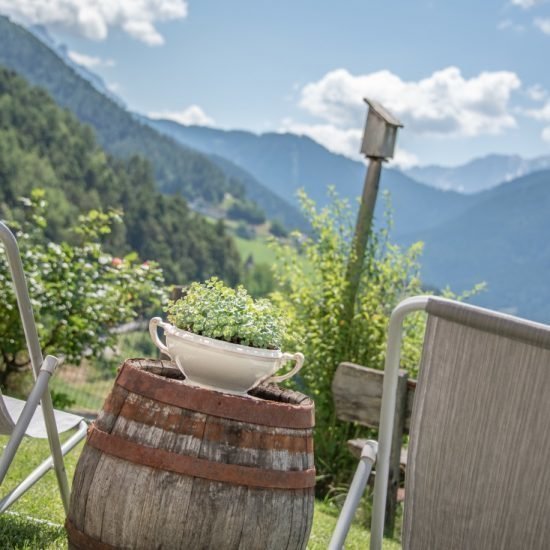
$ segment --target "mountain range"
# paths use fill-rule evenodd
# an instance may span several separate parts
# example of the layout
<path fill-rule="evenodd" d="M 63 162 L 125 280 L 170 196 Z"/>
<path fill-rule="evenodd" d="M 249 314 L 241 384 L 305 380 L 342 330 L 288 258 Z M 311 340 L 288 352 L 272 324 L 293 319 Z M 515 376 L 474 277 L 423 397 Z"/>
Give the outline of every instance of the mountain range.
<path fill-rule="evenodd" d="M 169 194 L 180 194 L 192 202 L 204 202 L 208 204 L 220 204 L 228 193 L 238 200 L 244 198 L 247 190 L 256 186 L 260 189 L 251 193 L 261 198 L 261 206 L 271 218 L 277 218 L 288 225 L 294 222 L 294 227 L 306 227 L 303 218 L 298 210 L 279 200 L 251 176 L 225 162 L 224 167 L 199 152 L 179 144 L 142 122 L 141 117 L 126 110 L 121 101 L 105 93 L 105 86 L 93 73 L 75 64 L 68 56 L 66 48 L 57 45 L 41 27 L 34 27 L 32 32 L 0 15 L 0 64 L 17 72 L 31 83 L 45 88 L 58 104 L 70 110 L 84 123 L 92 127 L 100 144 L 110 153 L 118 157 L 145 156 L 153 166 L 155 178 L 161 190 Z"/>
<path fill-rule="evenodd" d="M 425 249 L 422 261 L 424 280 L 441 287 L 449 284 L 455 290 L 464 290 L 481 281 L 487 282 L 487 290 L 475 298 L 476 303 L 545 322 L 550 322 L 550 170 L 533 173 L 500 185 L 494 189 L 478 194 L 476 203 L 459 215 L 431 230 L 418 232 L 402 240 L 403 244 L 418 240 L 425 241 Z"/>
<path fill-rule="evenodd" d="M 195 126 L 185 126 L 169 120 L 150 120 L 153 127 L 183 144 L 206 154 L 222 157 L 241 167 L 281 197 L 298 205 L 296 190 L 303 187 L 309 196 L 319 205 L 325 205 L 329 199 L 327 193 L 328 186 L 334 186 L 340 197 L 348 199 L 355 206 L 361 193 L 366 169 L 366 165 L 343 156 L 332 153 L 310 138 L 286 133 L 267 133 L 259 135 L 245 131 L 231 131 Z M 389 168 L 383 171 L 380 190 L 390 192 L 394 212 L 395 234 L 403 234 L 432 227 L 459 213 L 471 203 L 471 198 L 455 192 L 440 190 L 418 182 L 397 170 Z M 378 202 L 377 218 L 382 220 L 384 207 L 383 201 Z"/>
<path fill-rule="evenodd" d="M 256 134 L 249 132 L 181 125 L 172 121 L 147 119 L 142 115 L 131 113 L 101 93 L 41 41 L 5 18 L 0 18 L 0 63 L 10 67 L 35 84 L 45 87 L 59 104 L 71 110 L 81 121 L 91 125 L 101 143 L 113 154 L 123 156 L 140 153 L 152 162 L 159 187 L 163 192 L 180 194 L 191 200 L 216 204 L 228 193 L 254 200 L 267 210 L 271 205 L 284 214 L 286 224 L 299 219 L 295 192 L 301 186 L 320 206 L 327 202 L 326 186 L 333 184 L 341 195 L 356 204 L 362 188 L 366 165 L 332 153 L 308 137 L 277 133 Z M 550 264 L 550 174 L 548 157 L 527 160 L 512 156 L 492 155 L 454 168 L 436 166 L 413 168 L 405 172 L 385 166 L 380 188 L 390 192 L 394 218 L 393 239 L 403 246 L 420 239 L 425 243 L 422 272 L 426 285 L 442 288 L 449 285 L 457 293 L 485 280 L 488 290 L 473 299 L 477 303 L 543 321 L 550 321 L 550 286 L 547 281 Z M 377 222 L 383 218 L 384 203 L 380 199 L 376 213 Z"/>
<path fill-rule="evenodd" d="M 438 188 L 466 193 L 474 193 L 495 187 L 503 183 L 536 171 L 550 169 L 550 155 L 527 159 L 521 157 L 517 155 L 502 155 L 492 154 L 480 158 L 476 158 L 464 164 L 454 167 L 447 167 L 435 165 L 431 165 L 412 167 L 404 172 L 413 178 Z"/>

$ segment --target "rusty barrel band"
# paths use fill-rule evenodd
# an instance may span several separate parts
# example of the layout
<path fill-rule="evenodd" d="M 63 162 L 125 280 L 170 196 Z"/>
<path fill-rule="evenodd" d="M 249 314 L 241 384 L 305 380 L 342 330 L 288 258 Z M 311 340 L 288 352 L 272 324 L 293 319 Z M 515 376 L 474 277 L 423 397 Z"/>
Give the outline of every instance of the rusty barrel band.
<path fill-rule="evenodd" d="M 167 431 L 174 431 L 179 435 L 193 435 L 199 438 L 199 430 L 203 438 L 211 442 L 219 442 L 223 440 L 227 443 L 239 446 L 253 448 L 257 450 L 281 450 L 293 453 L 313 453 L 313 435 L 309 429 L 309 435 L 304 435 L 304 430 L 294 430 L 294 434 L 287 433 L 283 434 L 277 433 L 268 433 L 264 431 L 244 430 L 240 432 L 238 445 L 227 439 L 226 425 L 221 424 L 228 419 L 211 418 L 205 431 L 205 420 L 201 421 L 200 428 L 192 421 L 185 425 L 175 423 L 181 419 L 181 410 L 178 408 L 179 414 L 168 415 L 162 410 L 156 410 L 148 414 L 144 414 L 143 404 L 136 400 L 149 399 L 139 395 L 134 403 L 128 398 L 121 407 L 116 395 L 111 392 L 103 406 L 103 411 L 126 420 L 160 428 Z M 189 414 L 198 414 L 191 410 Z"/>
<path fill-rule="evenodd" d="M 245 422 L 249 422 L 272 427 L 301 429 L 312 428 L 314 424 L 314 408 L 310 399 L 307 405 L 294 405 L 287 403 L 277 402 L 230 395 L 187 385 L 183 382 L 165 378 L 147 372 L 132 365 L 130 360 L 123 364 L 115 383 L 129 391 L 166 404 L 209 415 Z"/>
<path fill-rule="evenodd" d="M 89 429 L 87 444 L 105 453 L 136 464 L 184 475 L 232 484 L 258 488 L 279 489 L 307 489 L 315 486 L 315 468 L 299 471 L 290 471 L 270 470 L 240 465 L 220 463 L 192 456 L 182 455 L 164 450 L 146 446 L 103 431 L 94 426 Z"/>
<path fill-rule="evenodd" d="M 116 550 L 116 547 L 107 544 L 100 541 L 81 531 L 67 518 L 65 522 L 65 528 L 68 534 L 69 539 L 72 545 L 73 545 L 80 550 Z"/>

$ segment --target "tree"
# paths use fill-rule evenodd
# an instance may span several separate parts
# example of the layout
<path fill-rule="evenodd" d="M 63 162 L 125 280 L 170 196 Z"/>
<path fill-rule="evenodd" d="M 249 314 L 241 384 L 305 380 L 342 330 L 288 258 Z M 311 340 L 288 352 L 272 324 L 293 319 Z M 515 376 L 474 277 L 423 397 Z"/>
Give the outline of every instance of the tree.
<path fill-rule="evenodd" d="M 93 210 L 78 218 L 78 225 L 72 228 L 77 244 L 49 242 L 45 236 L 47 226 L 44 214 L 47 207 L 42 190 L 35 190 L 31 199 L 25 199 L 27 219 L 22 225 L 10 224 L 16 231 L 40 339 L 44 353 L 63 355 L 67 361 L 77 364 L 86 356 L 99 356 L 105 348 L 114 344 L 115 336 L 109 330 L 135 318 L 139 312 L 159 306 L 164 297 L 162 272 L 155 263 L 141 262 L 134 252 L 121 259 L 107 254 L 101 243 L 101 238 L 110 235 L 112 225 L 120 221 L 120 213 Z M 29 360 L 5 254 L 1 251 L 0 260 L 0 301 L 3 307 L 0 319 L 0 385 L 9 385 L 11 374 L 29 369 Z"/>
<path fill-rule="evenodd" d="M 234 202 L 233 202 L 227 211 L 227 218 L 235 220 L 242 220 L 253 225 L 259 225 L 265 222 L 266 219 L 265 214 L 259 206 L 250 201 L 239 200 Z"/>
<path fill-rule="evenodd" d="M 288 232 L 280 220 L 275 219 L 271 222 L 270 229 L 270 233 L 275 237 L 280 238 L 284 238 L 288 236 Z"/>

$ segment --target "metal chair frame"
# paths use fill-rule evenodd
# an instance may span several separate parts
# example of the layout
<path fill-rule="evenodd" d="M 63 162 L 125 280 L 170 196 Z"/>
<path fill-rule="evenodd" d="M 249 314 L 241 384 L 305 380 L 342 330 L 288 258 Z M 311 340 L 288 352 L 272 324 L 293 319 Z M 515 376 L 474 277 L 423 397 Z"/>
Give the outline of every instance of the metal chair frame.
<path fill-rule="evenodd" d="M 43 358 L 23 267 L 16 238 L 11 231 L 4 223 L 0 221 L 0 240 L 4 246 L 13 283 L 35 382 L 24 407 L 16 423 L 8 443 L 0 459 L 0 484 L 2 483 L 39 403 L 41 406 L 48 437 L 51 455 L 8 495 L 0 501 L 0 513 L 5 510 L 52 468 L 54 468 L 65 512 L 68 513 L 70 491 L 63 457 L 85 437 L 88 425 L 83 419 L 78 425 L 76 433 L 61 445 L 57 428 L 51 396 L 48 387 L 49 380 L 58 364 L 58 359 L 50 355 Z"/>

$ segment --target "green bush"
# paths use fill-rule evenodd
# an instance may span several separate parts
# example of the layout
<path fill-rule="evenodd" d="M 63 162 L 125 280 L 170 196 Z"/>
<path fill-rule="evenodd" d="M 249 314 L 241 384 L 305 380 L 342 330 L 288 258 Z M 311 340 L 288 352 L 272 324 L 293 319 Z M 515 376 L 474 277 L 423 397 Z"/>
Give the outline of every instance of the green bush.
<path fill-rule="evenodd" d="M 278 349 L 281 345 L 286 326 L 285 320 L 276 307 L 267 299 L 254 300 L 243 286 L 239 286 L 236 290 L 226 286 L 223 282 L 214 277 L 204 283 L 192 283 L 184 296 L 167 307 L 169 321 L 179 328 L 208 337 L 259 348 Z"/>
<path fill-rule="evenodd" d="M 392 217 L 387 214 L 386 227 L 370 236 L 351 326 L 345 326 L 342 311 L 347 288 L 346 271 L 352 249 L 354 222 L 351 208 L 331 191 L 331 203 L 318 212 L 314 203 L 302 192 L 300 196 L 302 208 L 310 222 L 313 231 L 310 237 L 294 233 L 290 244 L 272 243 L 277 253 L 277 261 L 273 263 L 278 291 L 270 297 L 287 314 L 289 325 L 285 346 L 302 351 L 307 359 L 306 367 L 289 383 L 314 398 L 316 409 L 315 451 L 319 493 L 325 495 L 336 492 L 351 479 L 356 463 L 347 449 L 346 441 L 351 438 L 370 435 L 366 429 L 337 420 L 333 404 L 331 386 L 335 371 L 340 362 L 348 361 L 377 369 L 383 369 L 385 356 L 389 318 L 394 307 L 404 298 L 424 293 L 419 276 L 422 243 L 413 244 L 408 250 L 402 250 L 388 240 Z M 401 356 L 401 365 L 415 378 L 420 357 L 425 321 L 423 313 L 407 316 L 404 328 L 404 337 Z M 480 285 L 460 298 L 465 298 L 480 290 Z M 443 295 L 456 298 L 447 288 Z"/>
<path fill-rule="evenodd" d="M 25 199 L 28 220 L 16 232 L 39 334 L 44 354 L 64 355 L 67 361 L 77 365 L 83 357 L 99 357 L 105 348 L 114 346 L 117 337 L 109 330 L 133 319 L 139 314 L 159 306 L 164 294 L 162 273 L 155 263 L 142 263 L 134 253 L 122 258 L 115 258 L 105 252 L 101 244 L 102 237 L 109 234 L 111 226 L 121 218 L 117 212 L 105 213 L 95 210 L 79 217 L 77 227 L 72 228 L 77 244 L 47 242 L 45 235 L 47 226 L 44 214 L 47 208 L 43 190 L 34 190 L 31 200 Z M 0 254 L 0 302 L 3 308 L 0 318 L 0 384 L 7 385 L 11 374 L 29 370 L 29 359 L 4 250 Z M 16 230 L 16 223 L 10 226 Z"/>
<path fill-rule="evenodd" d="M 404 252 L 389 242 L 387 229 L 374 234 L 369 243 L 351 327 L 342 326 L 342 309 L 347 285 L 345 274 L 352 247 L 353 217 L 350 207 L 334 195 L 329 206 L 317 212 L 314 202 L 301 193 L 300 198 L 303 209 L 312 226 L 312 236 L 294 235 L 293 244 L 274 243 L 278 258 L 275 264 L 275 276 L 279 291 L 271 296 L 291 320 L 285 345 L 303 351 L 308 363 L 292 385 L 314 398 L 316 407 L 316 432 L 315 443 L 316 465 L 319 476 L 318 490 L 321 495 L 348 481 L 356 464 L 347 450 L 346 441 L 364 431 L 354 425 L 336 420 L 331 391 L 331 384 L 337 365 L 344 360 L 382 370 L 385 351 L 387 325 L 392 309 L 401 299 L 421 292 L 418 258 L 423 247 L 419 242 Z M 417 316 L 409 320 L 405 328 L 405 342 L 402 363 L 403 367 L 414 373 L 418 361 L 423 330 L 422 319 Z M 295 341 L 296 337 L 303 342 L 300 347 Z"/>

